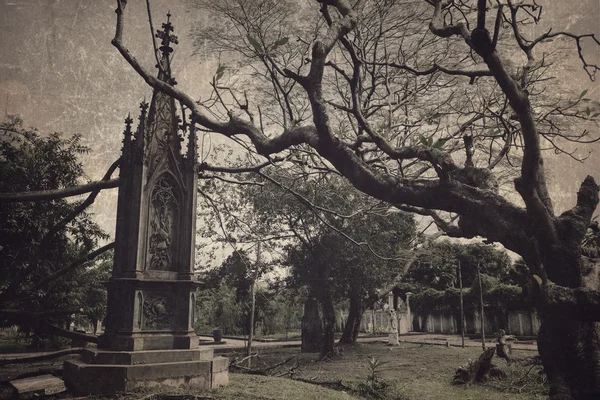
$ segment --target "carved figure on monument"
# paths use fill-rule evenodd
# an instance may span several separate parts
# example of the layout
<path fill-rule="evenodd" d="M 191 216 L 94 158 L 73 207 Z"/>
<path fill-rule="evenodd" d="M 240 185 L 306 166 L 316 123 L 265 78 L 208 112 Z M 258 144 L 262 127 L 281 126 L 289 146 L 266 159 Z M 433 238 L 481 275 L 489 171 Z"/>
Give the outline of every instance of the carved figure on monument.
<path fill-rule="evenodd" d="M 172 320 L 171 315 L 173 308 L 173 302 L 170 296 L 160 293 L 150 293 L 146 295 L 143 308 L 144 320 L 143 329 L 157 330 L 164 329 L 172 329 Z"/>
<path fill-rule="evenodd" d="M 150 257 L 148 269 L 166 271 L 173 270 L 174 266 L 172 262 L 173 242 L 178 211 L 178 205 L 177 200 L 173 193 L 173 188 L 169 181 L 166 177 L 161 177 L 156 183 L 151 200 L 150 217 L 149 255 Z"/>
<path fill-rule="evenodd" d="M 148 133 L 147 141 L 149 144 L 146 149 L 147 153 L 145 159 L 149 168 L 147 177 L 151 177 L 154 173 L 168 145 L 171 133 L 170 98 L 166 95 L 162 93 L 157 93 L 155 101 L 155 115 Z"/>

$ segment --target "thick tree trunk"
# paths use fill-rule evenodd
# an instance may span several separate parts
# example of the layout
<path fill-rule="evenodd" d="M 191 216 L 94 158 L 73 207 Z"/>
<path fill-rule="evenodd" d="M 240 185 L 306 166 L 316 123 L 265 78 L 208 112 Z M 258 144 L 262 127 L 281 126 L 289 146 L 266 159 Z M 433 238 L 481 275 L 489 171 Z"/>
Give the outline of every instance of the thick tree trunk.
<path fill-rule="evenodd" d="M 600 324 L 592 321 L 577 321 L 571 313 L 560 314 L 555 313 L 543 316 L 538 338 L 538 347 L 542 362 L 550 384 L 550 400 L 582 400 L 596 398 L 600 398 Z"/>
<path fill-rule="evenodd" d="M 575 311 L 559 303 L 555 306 L 540 305 L 539 310 L 542 323 L 538 336 L 538 349 L 550 386 L 550 400 L 583 400 L 600 398 L 600 322 L 593 321 L 594 316 L 582 307 Z M 580 256 L 579 247 L 565 239 L 557 249 L 564 250 L 563 257 L 554 256 L 557 261 L 552 262 L 547 259 L 545 266 L 550 281 L 564 287 L 598 290 L 599 282 L 600 263 L 598 259 L 586 259 Z"/>
<path fill-rule="evenodd" d="M 358 294 L 351 292 L 349 298 L 349 302 L 350 304 L 348 318 L 341 337 L 338 344 L 355 344 L 359 333 L 361 320 L 363 312 L 363 304 L 362 300 Z"/>
<path fill-rule="evenodd" d="M 319 304 L 315 295 L 311 291 L 308 295 L 304 303 L 304 313 L 301 324 L 301 352 L 311 353 L 312 352 L 320 352 L 322 345 L 322 327 L 319 309 Z"/>
<path fill-rule="evenodd" d="M 321 350 L 321 357 L 331 356 L 334 352 L 335 340 L 335 312 L 329 286 L 325 284 L 320 294 L 320 300 L 323 316 L 323 340 Z"/>

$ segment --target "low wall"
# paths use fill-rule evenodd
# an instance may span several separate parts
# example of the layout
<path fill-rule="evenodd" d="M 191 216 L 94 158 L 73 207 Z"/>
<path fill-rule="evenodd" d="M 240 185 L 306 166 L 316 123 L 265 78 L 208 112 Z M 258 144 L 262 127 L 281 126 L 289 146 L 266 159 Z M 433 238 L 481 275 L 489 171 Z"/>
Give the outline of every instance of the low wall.
<path fill-rule="evenodd" d="M 363 315 L 360 328 L 362 332 L 376 333 L 391 332 L 391 322 L 389 316 L 389 312 L 381 310 L 367 310 Z M 408 312 L 397 312 L 396 314 L 398 321 L 398 333 L 402 334 L 407 333 L 412 330 L 410 326 L 410 318 Z"/>
<path fill-rule="evenodd" d="M 493 334 L 503 328 L 509 335 L 526 336 L 537 336 L 540 326 L 540 322 L 535 311 L 512 311 L 507 314 L 505 320 L 500 320 L 501 317 L 485 314 L 484 327 L 486 334 Z M 414 315 L 413 319 L 412 330 L 422 332 L 456 334 L 460 333 L 460 316 L 456 313 L 447 312 L 443 313 L 433 313 L 426 316 L 420 315 Z M 481 333 L 482 329 L 480 312 L 465 313 L 466 333 L 473 334 Z"/>
<path fill-rule="evenodd" d="M 413 331 L 420 332 L 451 334 L 460 334 L 460 317 L 458 313 L 444 312 L 433 313 L 425 316 L 408 312 L 397 312 L 399 334 Z M 504 329 L 507 334 L 519 336 L 538 336 L 540 322 L 535 311 L 512 311 L 507 314 L 506 320 L 502 321 L 496 316 L 485 315 L 485 333 L 491 335 L 495 333 L 500 329 Z M 361 331 L 372 333 L 383 333 L 392 330 L 388 312 L 381 310 L 367 310 L 363 315 L 361 323 Z M 481 333 L 481 317 L 478 311 L 471 313 L 465 313 L 466 333 L 471 334 Z"/>

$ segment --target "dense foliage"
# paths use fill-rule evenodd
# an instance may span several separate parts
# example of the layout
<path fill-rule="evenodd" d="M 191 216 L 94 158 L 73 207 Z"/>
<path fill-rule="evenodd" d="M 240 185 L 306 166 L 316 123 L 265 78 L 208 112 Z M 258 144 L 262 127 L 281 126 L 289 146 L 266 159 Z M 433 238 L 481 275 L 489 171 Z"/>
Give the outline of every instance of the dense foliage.
<path fill-rule="evenodd" d="M 430 245 L 427 251 L 420 254 L 403 278 L 403 282 L 441 290 L 451 287 L 459 287 L 459 279 L 458 268 L 460 264 L 463 287 L 470 287 L 477 278 L 477 270 L 478 264 L 482 273 L 496 278 L 507 283 L 514 275 L 511 261 L 507 253 L 492 246 L 479 243 L 467 244 L 460 244 L 447 241 L 441 241 Z"/>
<path fill-rule="evenodd" d="M 491 246 L 478 243 L 465 245 L 446 241 L 431 244 L 430 251 L 419 256 L 403 278 L 399 287 L 401 294 L 411 292 L 410 300 L 411 310 L 422 315 L 426 315 L 434 311 L 446 311 L 457 312 L 460 307 L 460 277 L 462 281 L 465 311 L 473 311 L 479 308 L 481 290 L 477 275 L 478 265 L 481 272 L 481 287 L 483 287 L 483 296 L 485 308 L 503 311 L 528 309 L 533 306 L 521 287 L 514 284 L 525 276 L 519 261 L 513 265 L 507 253 Z M 458 265 L 461 269 L 459 276 Z"/>
<path fill-rule="evenodd" d="M 70 322 L 72 313 L 83 312 L 91 321 L 103 319 L 106 291 L 99 281 L 106 279 L 110 264 L 106 262 L 96 268 L 79 268 L 41 286 L 37 284 L 60 269 L 84 257 L 97 247 L 99 242 L 109 238 L 92 219 L 92 215 L 85 211 L 72 215 L 80 202 L 57 199 L 49 201 L 0 204 L 0 256 L 2 272 L 0 276 L 0 308 L 52 314 L 51 322 L 62 325 Z M 33 129 L 23 129 L 23 123 L 17 117 L 0 126 L 0 192 L 7 193 L 58 189 L 77 185 L 85 176 L 80 157 L 90 152 L 81 142 L 81 135 L 64 139 L 60 134 L 43 135 Z M 3 324 L 19 323 L 24 327 L 22 321 L 2 319 Z M 68 221 L 63 229 L 55 229 L 64 221 Z"/>
<path fill-rule="evenodd" d="M 201 280 L 201 286 L 198 293 L 196 330 L 205 334 L 216 328 L 221 328 L 224 334 L 247 334 L 250 323 L 251 303 L 251 285 L 256 276 L 260 277 L 264 272 L 264 266 L 256 271 L 256 263 L 249 259 L 247 252 L 239 250 L 233 253 L 219 267 L 207 272 Z M 298 299 L 289 291 L 275 291 L 262 282 L 258 282 L 256 290 L 255 321 L 255 332 L 260 335 L 269 335 L 293 330 L 299 326 L 299 314 L 300 310 Z"/>

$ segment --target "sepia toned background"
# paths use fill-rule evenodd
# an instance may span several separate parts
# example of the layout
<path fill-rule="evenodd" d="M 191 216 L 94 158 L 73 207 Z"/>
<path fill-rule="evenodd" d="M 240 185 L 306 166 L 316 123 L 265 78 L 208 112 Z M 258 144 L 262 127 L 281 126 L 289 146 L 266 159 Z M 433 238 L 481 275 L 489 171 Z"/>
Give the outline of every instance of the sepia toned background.
<path fill-rule="evenodd" d="M 124 119 L 130 111 L 135 119 L 140 101 L 151 98 L 151 90 L 122 58 L 111 44 L 115 23 L 115 0 L 0 0 L 0 118 L 16 114 L 23 118 L 26 126 L 33 126 L 44 132 L 62 132 L 66 137 L 79 132 L 93 152 L 83 160 L 89 180 L 100 179 L 110 164 L 119 157 Z M 193 26 L 203 23 L 207 17 L 189 5 L 190 0 L 152 0 L 151 4 L 155 30 L 160 26 L 169 10 L 180 43 L 176 48 L 173 61 L 174 74 L 181 88 L 198 98 L 208 93 L 208 83 L 217 67 L 217 61 L 204 61 L 194 54 L 190 32 Z M 581 156 L 591 155 L 585 163 L 580 163 L 564 155 L 545 154 L 551 192 L 558 213 L 574 205 L 577 188 L 586 175 L 591 174 L 600 182 L 600 142 L 589 145 L 579 145 L 575 151 Z M 538 0 L 544 7 L 544 22 L 542 26 L 530 27 L 531 34 L 539 33 L 551 26 L 556 30 L 567 30 L 577 33 L 590 32 L 600 36 L 600 2 L 596 0 L 571 1 L 557 0 Z M 129 0 L 128 5 L 129 14 L 124 43 L 148 69 L 154 62 L 145 0 Z M 556 69 L 552 90 L 562 93 L 571 91 L 576 95 L 588 88 L 588 97 L 600 100 L 600 84 L 590 81 L 582 69 L 572 42 L 573 51 L 567 52 Z M 113 236 L 116 208 L 116 189 L 102 192 L 94 206 L 97 222 Z M 587 46 L 586 53 L 591 61 L 600 62 L 600 48 Z"/>

